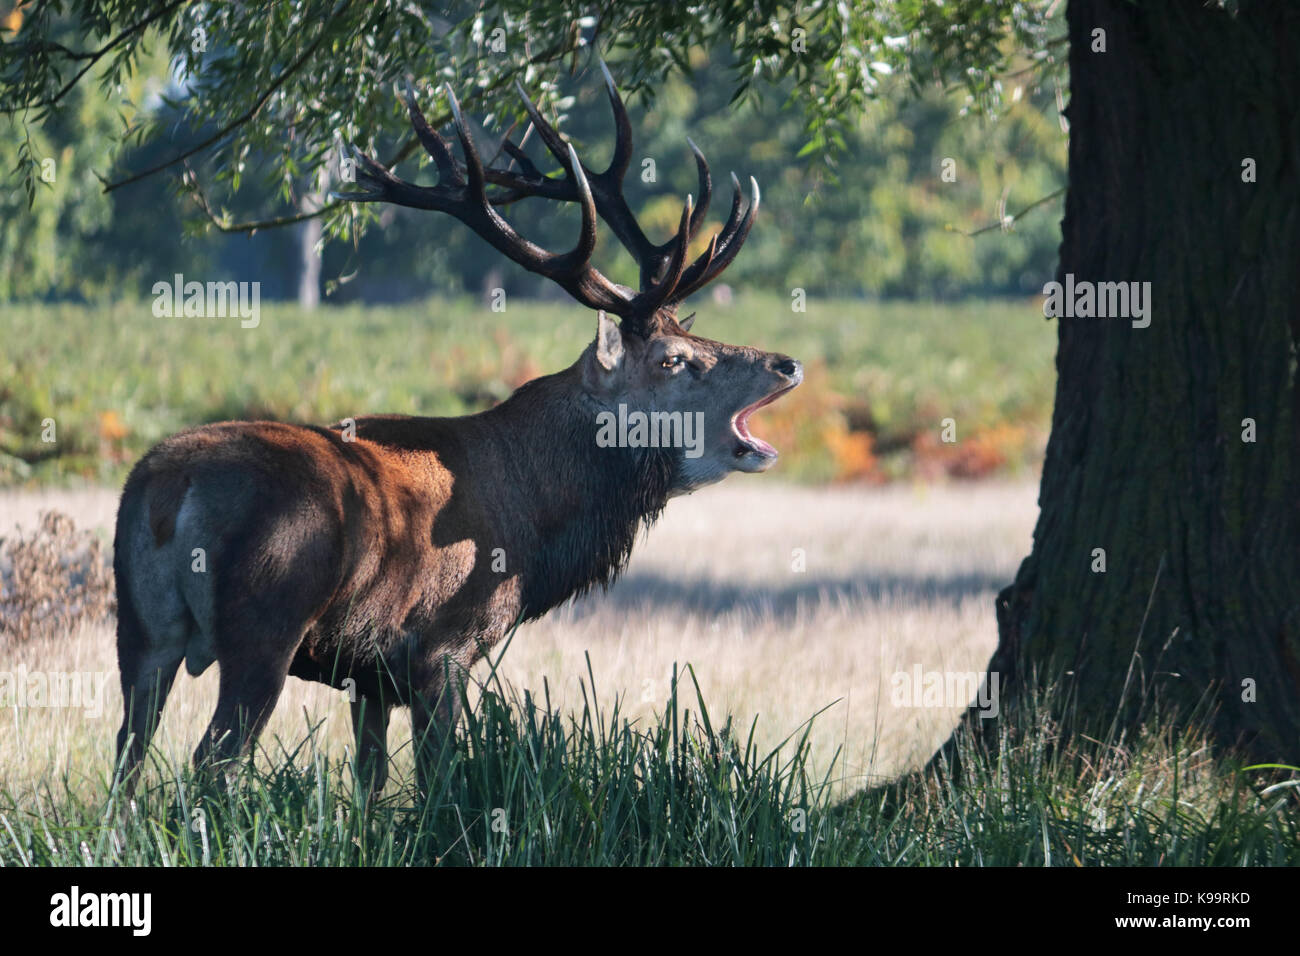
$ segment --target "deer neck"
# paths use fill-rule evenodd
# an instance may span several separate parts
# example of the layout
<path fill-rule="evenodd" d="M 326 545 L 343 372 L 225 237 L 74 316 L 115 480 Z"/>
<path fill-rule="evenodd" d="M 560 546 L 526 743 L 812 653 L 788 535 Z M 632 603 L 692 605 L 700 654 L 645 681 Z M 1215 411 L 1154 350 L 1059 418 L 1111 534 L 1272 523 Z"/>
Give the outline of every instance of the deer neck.
<path fill-rule="evenodd" d="M 667 502 L 673 475 L 671 452 L 666 449 L 598 447 L 596 415 L 604 408 L 583 390 L 577 366 L 527 383 L 488 414 L 501 441 L 501 460 L 508 463 L 525 531 L 517 560 L 522 573 L 524 614 L 529 619 L 595 586 L 608 587 L 626 565 L 639 530 L 654 521 Z"/>

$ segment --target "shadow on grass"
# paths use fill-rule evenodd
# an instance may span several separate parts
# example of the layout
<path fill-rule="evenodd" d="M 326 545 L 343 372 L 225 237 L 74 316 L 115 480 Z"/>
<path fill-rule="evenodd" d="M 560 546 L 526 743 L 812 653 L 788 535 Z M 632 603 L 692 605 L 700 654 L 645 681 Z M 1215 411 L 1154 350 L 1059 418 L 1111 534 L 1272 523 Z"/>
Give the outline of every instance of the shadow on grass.
<path fill-rule="evenodd" d="M 744 611 L 767 614 L 782 622 L 794 618 L 802 608 L 824 604 L 892 601 L 907 604 L 945 604 L 955 606 L 969 598 L 986 597 L 990 603 L 1007 580 L 1001 575 L 974 573 L 947 575 L 869 574 L 801 577 L 798 582 L 776 587 L 757 582 L 751 584 L 711 580 L 687 580 L 648 572 L 628 571 L 608 593 L 588 596 L 574 602 L 574 614 L 579 621 L 611 606 L 628 612 L 649 605 L 668 606 L 709 617 Z"/>

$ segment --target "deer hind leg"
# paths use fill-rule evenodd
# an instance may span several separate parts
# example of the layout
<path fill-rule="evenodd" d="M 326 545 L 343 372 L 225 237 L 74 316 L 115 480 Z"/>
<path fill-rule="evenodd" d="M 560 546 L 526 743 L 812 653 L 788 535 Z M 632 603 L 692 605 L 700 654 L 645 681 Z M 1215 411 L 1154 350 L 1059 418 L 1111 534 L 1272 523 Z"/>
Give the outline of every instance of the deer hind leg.
<path fill-rule="evenodd" d="M 229 764 L 247 754 L 265 726 L 281 693 L 287 673 L 287 668 L 249 666 L 249 662 L 240 662 L 240 666 L 221 668 L 218 701 L 214 715 L 194 753 L 194 766 L 201 771 L 230 769 Z"/>
<path fill-rule="evenodd" d="M 387 735 L 390 706 L 377 698 L 357 694 L 357 699 L 351 703 L 351 714 L 356 741 L 357 767 L 371 794 L 376 795 L 381 792 L 387 782 L 388 772 Z"/>
<path fill-rule="evenodd" d="M 266 724 L 282 691 L 292 659 L 305 634 L 305 624 L 291 622 L 297 614 L 275 613 L 273 595 L 266 600 L 235 606 L 218 622 L 216 652 L 220 675 L 217 707 L 211 721 L 194 753 L 194 766 L 202 771 L 223 770 L 229 774 L 232 762 L 247 755 Z"/>
<path fill-rule="evenodd" d="M 175 576 L 176 548 L 169 540 L 157 541 L 146 519 L 145 502 L 139 491 L 129 484 L 123 495 L 116 526 L 114 568 L 118 606 L 116 630 L 118 659 L 123 700 L 123 719 L 117 738 L 115 779 L 124 783 L 128 792 L 136 786 L 138 771 L 159 723 L 165 703 L 190 640 L 198 627 Z"/>
<path fill-rule="evenodd" d="M 168 695 L 184 655 L 189 626 L 181 619 L 165 629 L 159 640 L 151 640 L 129 599 L 120 599 L 117 626 L 117 638 L 124 716 L 117 738 L 116 777 L 132 789 L 138 778 L 137 772 L 157 728 Z"/>
<path fill-rule="evenodd" d="M 463 707 L 463 691 L 469 677 L 467 668 L 448 654 L 437 659 L 419 678 L 412 681 L 410 703 L 413 745 L 415 753 L 417 780 L 420 792 L 427 796 L 431 793 L 441 764 L 449 751 L 448 745 Z"/>

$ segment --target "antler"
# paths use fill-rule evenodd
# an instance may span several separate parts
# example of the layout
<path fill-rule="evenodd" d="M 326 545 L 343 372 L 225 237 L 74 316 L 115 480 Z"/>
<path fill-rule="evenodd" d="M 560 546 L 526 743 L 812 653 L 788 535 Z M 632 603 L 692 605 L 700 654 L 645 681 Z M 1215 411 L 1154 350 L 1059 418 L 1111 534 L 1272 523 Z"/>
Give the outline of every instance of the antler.
<path fill-rule="evenodd" d="M 582 303 L 620 315 L 632 298 L 629 291 L 612 283 L 588 264 L 596 239 L 596 209 L 581 165 L 571 146 L 564 166 L 582 207 L 582 225 L 577 245 L 567 254 L 550 253 L 518 234 L 495 210 L 486 193 L 487 177 L 453 91 L 446 87 L 465 161 L 463 167 L 454 160 L 448 144 L 429 126 L 410 95 L 407 104 L 416 133 L 439 170 L 438 186 L 418 186 L 395 177 L 390 171 L 354 147 L 352 151 L 357 163 L 358 191 L 338 194 L 340 198 L 362 202 L 386 202 L 409 207 L 445 212 L 462 221 L 501 252 L 530 271 L 549 277 Z"/>
<path fill-rule="evenodd" d="M 602 172 L 592 172 L 581 163 L 573 147 L 545 120 L 520 85 L 515 83 L 534 128 L 564 170 L 564 177 L 545 176 L 518 146 L 507 137 L 500 148 L 518 164 L 519 170 L 484 168 L 451 86 L 446 88 L 465 163 L 456 160 L 448 143 L 427 123 L 408 84 L 406 100 L 413 128 L 438 169 L 439 185 L 430 187 L 406 183 L 354 147 L 360 191 L 334 194 L 342 199 L 365 202 L 377 201 L 445 212 L 455 216 L 515 262 L 556 282 L 584 305 L 616 314 L 641 332 L 659 321 L 656 316 L 713 280 L 734 259 L 749 232 L 760 201 L 758 186 L 751 176 L 752 198 L 743 215 L 740 183 L 732 174 L 734 193 L 729 219 L 704 253 L 687 267 L 687 249 L 704 221 L 713 188 L 708 165 L 700 150 L 688 139 L 699 175 L 700 203 L 687 199 L 676 234 L 658 246 L 647 238 L 623 196 L 623 182 L 632 157 L 631 124 L 609 70 L 600 63 L 616 124 L 616 144 L 609 166 Z M 565 255 L 547 252 L 516 233 L 493 208 L 533 196 L 581 204 L 582 226 L 577 246 Z M 597 216 L 606 221 L 640 267 L 640 289 L 637 293 L 608 279 L 590 265 Z M 503 188 L 489 195 L 487 183 Z"/>

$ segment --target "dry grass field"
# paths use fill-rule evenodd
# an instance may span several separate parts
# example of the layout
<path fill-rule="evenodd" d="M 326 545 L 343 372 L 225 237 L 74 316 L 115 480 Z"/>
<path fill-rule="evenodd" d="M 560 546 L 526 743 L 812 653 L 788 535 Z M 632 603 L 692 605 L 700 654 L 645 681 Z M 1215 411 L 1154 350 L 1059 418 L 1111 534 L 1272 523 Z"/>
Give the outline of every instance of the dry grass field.
<path fill-rule="evenodd" d="M 824 774 L 832 765 L 838 793 L 915 768 L 946 737 L 966 702 L 940 707 L 897 707 L 891 703 L 890 676 L 902 670 L 982 672 L 996 640 L 992 600 L 1028 549 L 1035 513 L 1035 486 L 1025 482 L 817 489 L 795 488 L 769 480 L 736 480 L 675 501 L 638 547 L 627 573 L 609 593 L 589 596 L 519 630 L 497 670 L 508 686 L 549 696 L 565 710 L 580 705 L 588 655 L 599 698 L 607 708 L 617 694 L 626 715 L 649 717 L 664 709 L 674 665 L 692 664 L 714 721 L 729 712 L 744 732 L 757 717 L 756 739 L 773 747 L 819 710 L 811 735 L 813 767 Z M 0 717 L 0 763 L 8 790 L 16 795 L 57 779 L 92 788 L 107 776 L 120 709 L 112 628 L 95 626 L 0 652 L 0 672 L 93 673 L 105 688 L 100 707 L 6 707 Z M 271 757 L 281 756 L 276 740 L 292 746 L 316 723 L 330 748 L 341 755 L 350 742 L 344 694 L 291 679 L 262 742 Z M 42 509 L 57 508 L 110 541 L 117 493 L 110 489 L 0 492 L 4 532 L 35 527 Z M 170 759 L 184 763 L 214 707 L 218 674 L 215 667 L 196 681 L 182 672 L 170 697 L 158 742 Z M 409 724 L 399 710 L 389 735 L 399 774 L 408 772 Z M 695 702 L 688 677 L 682 704 Z"/>

